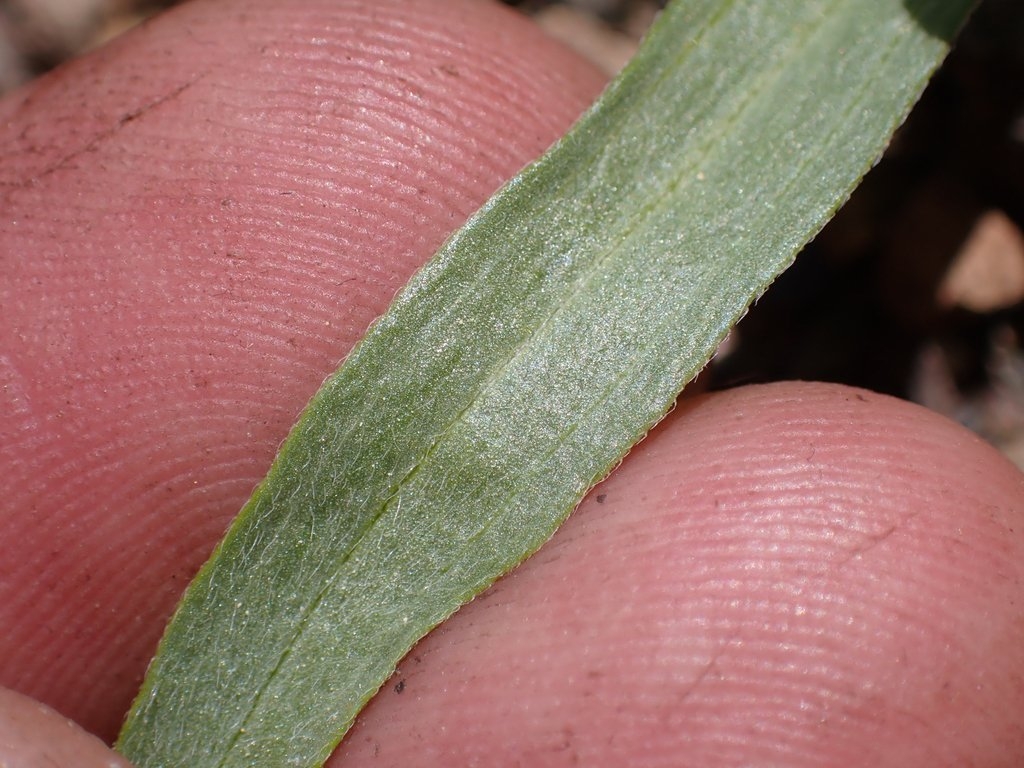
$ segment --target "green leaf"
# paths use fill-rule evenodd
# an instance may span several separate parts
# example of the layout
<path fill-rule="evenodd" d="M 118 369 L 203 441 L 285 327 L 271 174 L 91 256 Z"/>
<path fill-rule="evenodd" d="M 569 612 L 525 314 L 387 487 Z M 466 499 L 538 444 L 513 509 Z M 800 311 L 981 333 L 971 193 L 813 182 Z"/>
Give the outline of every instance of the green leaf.
<path fill-rule="evenodd" d="M 368 700 L 416 640 L 543 543 L 587 491 L 659 420 L 751 302 L 823 225 L 878 155 L 948 48 L 948 39 L 967 14 L 970 0 L 686 0 L 666 9 L 633 63 L 566 138 L 497 194 L 411 282 L 308 406 L 267 476 L 190 588 L 170 625 L 120 738 L 119 748 L 141 767 L 321 765 Z"/>

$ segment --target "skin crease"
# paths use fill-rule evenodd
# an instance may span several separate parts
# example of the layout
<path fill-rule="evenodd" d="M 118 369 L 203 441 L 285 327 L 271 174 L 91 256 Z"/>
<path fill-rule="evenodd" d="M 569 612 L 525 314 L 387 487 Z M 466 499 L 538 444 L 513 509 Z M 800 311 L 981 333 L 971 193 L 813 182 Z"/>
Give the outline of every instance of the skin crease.
<path fill-rule="evenodd" d="M 35 697 L 108 740 L 113 736 L 174 601 L 264 471 L 299 409 L 417 265 L 504 179 L 558 136 L 601 87 L 599 76 L 505 10 L 482 2 L 262 3 L 223 0 L 189 4 L 0 104 L 0 306 L 6 308 L 0 330 L 0 499 L 0 683 Z M 587 500 L 542 552 L 421 642 L 359 720 L 331 765 L 558 765 L 1015 766 L 1024 761 L 1024 608 L 1024 483 L 1020 473 L 980 440 L 934 414 L 892 399 L 837 386 L 789 383 L 687 399 Z M 92 739 L 16 695 L 0 696 L 0 765 L 108 765 Z"/>

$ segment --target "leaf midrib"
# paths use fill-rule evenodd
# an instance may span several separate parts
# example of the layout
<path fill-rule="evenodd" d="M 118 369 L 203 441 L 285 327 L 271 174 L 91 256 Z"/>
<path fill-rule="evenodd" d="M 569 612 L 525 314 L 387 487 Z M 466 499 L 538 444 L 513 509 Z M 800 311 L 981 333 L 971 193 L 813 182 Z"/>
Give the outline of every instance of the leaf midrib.
<path fill-rule="evenodd" d="M 505 374 L 512 364 L 548 334 L 551 326 L 602 272 L 603 266 L 621 253 L 645 220 L 664 210 L 677 192 L 695 183 L 692 172 L 712 155 L 716 146 L 715 137 L 710 135 L 708 140 L 692 153 L 693 161 L 681 167 L 651 199 L 645 200 L 616 231 L 616 242 L 592 261 L 563 293 L 559 301 L 553 302 L 547 316 L 513 347 L 509 354 L 492 367 L 492 372 L 481 382 L 465 406 L 453 416 L 396 484 L 392 493 L 380 502 L 379 511 L 369 517 L 350 543 L 344 555 L 335 564 L 333 572 L 311 602 L 304 608 L 287 644 L 269 673 L 262 681 L 240 725 L 235 731 L 217 767 L 222 768 L 259 709 L 262 699 L 287 662 L 297 641 L 301 639 L 325 598 L 333 590 L 352 555 L 390 509 L 394 501 L 424 467 L 429 466 L 438 446 Z M 770 83 L 779 80 L 803 47 L 821 30 L 829 16 L 824 11 L 813 24 L 806 25 L 798 42 L 790 46 L 774 63 L 758 72 L 744 98 L 737 99 L 735 109 L 715 123 L 723 133 L 742 121 L 743 115 L 771 89 Z M 656 90 L 700 45 L 700 41 L 714 30 L 737 0 L 729 0 L 712 18 L 659 76 L 646 83 L 638 100 Z M 559 433 L 559 440 L 544 456 L 553 455 L 575 428 Z M 608 393 L 621 383 L 628 371 L 621 371 L 603 391 Z M 488 531 L 493 521 L 489 521 L 468 540 L 466 546 Z M 605 401 L 603 396 L 598 398 L 588 413 L 599 407 Z M 621 126 L 611 136 L 621 137 Z M 799 174 L 794 174 L 788 184 L 792 185 Z M 827 8 L 831 9 L 839 3 L 834 0 Z M 578 179 L 579 169 L 574 169 L 573 177 Z"/>

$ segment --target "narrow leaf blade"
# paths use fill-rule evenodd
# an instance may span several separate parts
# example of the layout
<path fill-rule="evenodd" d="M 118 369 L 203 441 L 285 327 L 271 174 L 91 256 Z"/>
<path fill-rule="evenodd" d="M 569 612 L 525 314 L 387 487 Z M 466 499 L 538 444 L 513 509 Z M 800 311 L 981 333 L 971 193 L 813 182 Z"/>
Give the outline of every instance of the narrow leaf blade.
<path fill-rule="evenodd" d="M 743 312 L 827 220 L 878 155 L 943 54 L 971 4 L 966 0 L 690 0 L 668 7 L 633 63 L 569 135 L 492 199 L 411 282 L 306 409 L 273 466 L 179 606 L 121 735 L 119 748 L 141 767 L 184 766 L 320 765 L 413 642 L 542 544 L 580 499 L 664 413 Z"/>

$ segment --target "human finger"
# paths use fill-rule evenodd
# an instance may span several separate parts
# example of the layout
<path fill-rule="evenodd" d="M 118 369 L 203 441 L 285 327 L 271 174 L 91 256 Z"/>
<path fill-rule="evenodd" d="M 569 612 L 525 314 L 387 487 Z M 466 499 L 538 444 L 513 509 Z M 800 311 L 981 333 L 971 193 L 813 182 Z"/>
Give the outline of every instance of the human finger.
<path fill-rule="evenodd" d="M 190 3 L 15 94 L 0 107 L 0 141 L 6 161 L 0 169 L 0 304 L 6 309 L 0 332 L 0 491 L 6 508 L 0 524 L 0 683 L 37 697 L 107 739 L 113 736 L 179 594 L 263 474 L 302 406 L 416 268 L 499 184 L 561 134 L 602 85 L 602 77 L 507 9 L 477 0 L 345 2 L 220 0 Z"/>
<path fill-rule="evenodd" d="M 102 741 L 51 709 L 27 697 L 0 687 L 0 766 L 7 768 L 38 768 L 42 766 L 86 768 L 130 768 L 128 761 L 114 753 Z"/>
<path fill-rule="evenodd" d="M 1024 763 L 1024 600 L 1024 476 L 990 447 L 954 423 L 907 402 L 835 385 L 785 383 L 747 388 L 685 401 L 584 503 L 541 551 L 422 641 L 362 715 L 330 765 L 426 766 L 438 765 L 739 766 L 757 765 L 928 768 L 939 766 L 1015 766 Z"/>

